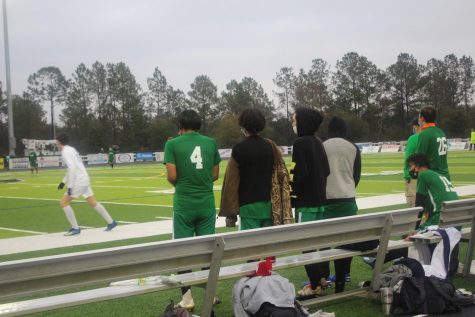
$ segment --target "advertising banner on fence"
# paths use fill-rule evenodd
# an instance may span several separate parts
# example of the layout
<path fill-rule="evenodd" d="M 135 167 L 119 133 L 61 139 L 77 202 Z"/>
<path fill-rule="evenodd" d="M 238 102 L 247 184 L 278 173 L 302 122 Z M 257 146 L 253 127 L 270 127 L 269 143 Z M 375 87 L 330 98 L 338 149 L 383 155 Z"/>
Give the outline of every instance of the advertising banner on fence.
<path fill-rule="evenodd" d="M 385 144 L 387 145 L 382 145 L 381 148 L 380 152 L 383 153 L 394 153 L 399 152 L 400 146 L 398 145 L 389 145 Z"/>
<path fill-rule="evenodd" d="M 159 162 L 163 162 L 164 160 L 164 152 L 154 152 L 155 160 L 155 161 Z"/>
<path fill-rule="evenodd" d="M 376 146 L 370 145 L 372 146 L 363 146 L 361 152 L 364 153 L 378 153 L 380 148 L 380 145 Z"/>
<path fill-rule="evenodd" d="M 117 164 L 126 163 L 133 163 L 134 161 L 134 153 L 121 153 L 115 155 L 115 161 Z"/>
<path fill-rule="evenodd" d="M 47 167 L 59 167 L 60 165 L 60 156 L 41 156 L 37 158 L 38 163 L 38 167 L 42 168 Z"/>
<path fill-rule="evenodd" d="M 107 164 L 108 162 L 108 155 L 106 154 L 101 153 L 99 154 L 88 154 L 87 157 L 87 163 L 88 165 L 101 164 Z"/>
<path fill-rule="evenodd" d="M 220 149 L 218 150 L 220 155 L 221 159 L 227 159 L 231 157 L 231 155 L 232 149 Z"/>
<path fill-rule="evenodd" d="M 153 161 L 154 159 L 154 153 L 152 152 L 137 152 L 136 155 L 135 160 L 138 161 Z"/>
<path fill-rule="evenodd" d="M 9 166 L 10 169 L 28 169 L 30 168 L 29 159 L 27 158 L 13 158 L 15 159 L 10 159 Z"/>
<path fill-rule="evenodd" d="M 0 169 L 4 169 L 4 158 L 0 158 Z"/>
<path fill-rule="evenodd" d="M 25 151 L 24 155 L 27 156 L 31 151 L 35 151 L 39 157 L 40 154 L 41 155 L 47 156 L 56 155 L 61 155 L 60 151 L 57 146 L 55 140 L 46 140 L 26 139 L 22 139 L 22 142 L 25 146 Z"/>
<path fill-rule="evenodd" d="M 448 143 L 448 149 L 451 150 L 464 150 L 466 148 L 467 142 L 459 141 L 453 141 L 449 140 Z"/>

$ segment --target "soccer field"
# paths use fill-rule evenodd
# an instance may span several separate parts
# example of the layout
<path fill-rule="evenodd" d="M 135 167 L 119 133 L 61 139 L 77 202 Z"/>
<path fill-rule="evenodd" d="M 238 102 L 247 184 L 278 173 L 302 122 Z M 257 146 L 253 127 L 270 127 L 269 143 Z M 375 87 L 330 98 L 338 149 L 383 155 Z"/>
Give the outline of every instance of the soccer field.
<path fill-rule="evenodd" d="M 162 164 L 137 164 L 135 165 L 119 165 L 112 169 L 108 166 L 90 167 L 88 169 L 96 197 L 104 204 L 114 218 L 123 224 L 155 221 L 169 219 L 172 215 L 173 187 L 166 181 L 165 168 Z M 59 205 L 59 200 L 64 191 L 57 191 L 57 186 L 64 176 L 65 169 L 43 169 L 37 174 L 32 174 L 28 171 L 5 171 L 0 173 L 0 238 L 6 238 L 29 235 L 66 231 L 69 226 Z M 362 170 L 363 175 L 357 190 L 358 197 L 364 197 L 404 192 L 402 172 L 403 153 L 391 154 L 380 153 L 363 155 Z M 449 153 L 449 166 L 454 186 L 475 184 L 475 152 L 458 151 Z M 87 206 L 82 198 L 73 204 L 79 222 L 82 227 L 100 227 L 105 226 L 103 219 L 98 216 L 96 212 Z M 223 161 L 220 166 L 220 179 L 215 183 L 216 205 L 219 208 L 220 190 L 227 162 Z M 18 179 L 18 182 L 4 182 L 10 179 Z M 290 159 L 286 158 L 288 164 Z"/>

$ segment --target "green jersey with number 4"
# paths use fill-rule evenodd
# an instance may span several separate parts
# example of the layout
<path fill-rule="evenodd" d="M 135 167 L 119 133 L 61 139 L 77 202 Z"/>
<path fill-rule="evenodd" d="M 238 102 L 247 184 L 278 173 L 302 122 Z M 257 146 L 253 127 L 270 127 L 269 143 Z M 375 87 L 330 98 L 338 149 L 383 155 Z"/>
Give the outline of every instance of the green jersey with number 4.
<path fill-rule="evenodd" d="M 446 137 L 444 133 L 440 128 L 434 126 L 425 129 L 419 133 L 418 141 L 415 153 L 421 153 L 425 154 L 429 158 L 430 164 L 430 169 L 446 177 L 450 180 L 450 176 L 448 168 L 447 159 L 447 154 L 448 146 Z"/>
<path fill-rule="evenodd" d="M 213 169 L 221 161 L 215 140 L 211 138 L 204 136 L 196 132 L 191 132 L 168 141 L 165 146 L 164 162 L 176 165 L 177 177 L 174 201 L 174 211 L 201 210 L 215 208 L 213 189 Z"/>
<path fill-rule="evenodd" d="M 428 213 L 427 221 L 421 225 L 421 229 L 425 228 L 431 225 L 438 225 L 443 202 L 453 200 L 457 200 L 458 196 L 451 182 L 445 177 L 431 170 L 428 170 L 419 172 L 417 182 L 417 193 L 426 196 L 425 202 L 424 211 Z"/>

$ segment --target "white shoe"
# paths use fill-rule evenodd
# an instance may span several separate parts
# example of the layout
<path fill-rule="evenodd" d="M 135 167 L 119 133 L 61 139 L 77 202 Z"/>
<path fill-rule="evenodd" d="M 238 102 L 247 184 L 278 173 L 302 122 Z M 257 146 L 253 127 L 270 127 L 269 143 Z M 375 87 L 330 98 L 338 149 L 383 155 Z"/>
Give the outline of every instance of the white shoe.
<path fill-rule="evenodd" d="M 183 293 L 182 299 L 178 304 L 177 306 L 185 308 L 186 310 L 191 312 L 193 311 L 195 307 L 193 297 L 192 299 L 191 289 L 189 289 L 184 295 Z"/>
<path fill-rule="evenodd" d="M 330 312 L 324 312 L 321 310 L 318 311 L 310 315 L 309 317 L 335 317 L 335 314 L 333 312 L 329 313 Z"/>

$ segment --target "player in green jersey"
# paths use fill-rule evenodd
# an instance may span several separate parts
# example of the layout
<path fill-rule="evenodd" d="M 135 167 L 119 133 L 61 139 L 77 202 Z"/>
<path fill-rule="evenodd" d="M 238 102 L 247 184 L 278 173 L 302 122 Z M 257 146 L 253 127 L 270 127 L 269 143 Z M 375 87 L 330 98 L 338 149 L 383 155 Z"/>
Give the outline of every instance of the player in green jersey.
<path fill-rule="evenodd" d="M 434 171 L 429 169 L 429 160 L 427 156 L 423 154 L 417 153 L 410 156 L 408 160 L 411 172 L 411 177 L 417 178 L 417 184 L 416 205 L 423 207 L 423 212 L 421 224 L 417 230 L 423 230 L 432 225 L 438 225 L 443 202 L 453 200 L 457 200 L 458 196 L 453 186 L 448 178 Z"/>
<path fill-rule="evenodd" d="M 447 154 L 448 146 L 445 134 L 442 130 L 435 125 L 435 121 L 437 113 L 435 108 L 428 106 L 421 109 L 419 116 L 419 120 L 421 127 L 415 153 L 423 153 L 428 157 L 430 165 L 430 169 L 436 172 L 450 180 L 450 176 L 447 161 Z"/>
<path fill-rule="evenodd" d="M 115 155 L 114 151 L 112 147 L 110 147 L 108 153 L 108 163 L 111 167 L 112 168 L 114 167 L 114 163 Z"/>
<path fill-rule="evenodd" d="M 220 157 L 215 140 L 197 133 L 201 126 L 201 120 L 198 114 L 192 110 L 185 110 L 179 116 L 179 136 L 168 141 L 165 146 L 164 162 L 167 170 L 167 179 L 175 188 L 175 192 L 173 204 L 173 238 L 177 239 L 210 234 L 215 234 L 216 210 L 213 189 L 213 182 L 219 178 L 219 169 Z M 194 305 L 190 289 L 184 287 L 182 290 L 183 298 L 179 305 L 188 309 L 192 309 Z M 185 270 L 177 273 L 186 273 Z"/>
<path fill-rule="evenodd" d="M 416 189 L 417 180 L 410 177 L 409 170 L 409 166 L 407 160 L 411 155 L 415 153 L 416 148 L 418 141 L 420 129 L 419 120 L 418 118 L 415 118 L 411 125 L 413 134 L 409 137 L 406 143 L 405 148 L 404 174 L 405 184 L 405 190 L 406 202 L 409 207 L 415 207 Z"/>
<path fill-rule="evenodd" d="M 470 145 L 469 150 L 471 151 L 473 146 L 474 150 L 475 148 L 475 129 L 473 128 L 471 129 L 470 140 Z"/>
<path fill-rule="evenodd" d="M 28 157 L 29 159 L 30 167 L 32 175 L 34 170 L 36 170 L 36 173 L 38 173 L 38 168 L 37 155 L 35 151 L 34 150 L 30 152 Z"/>

